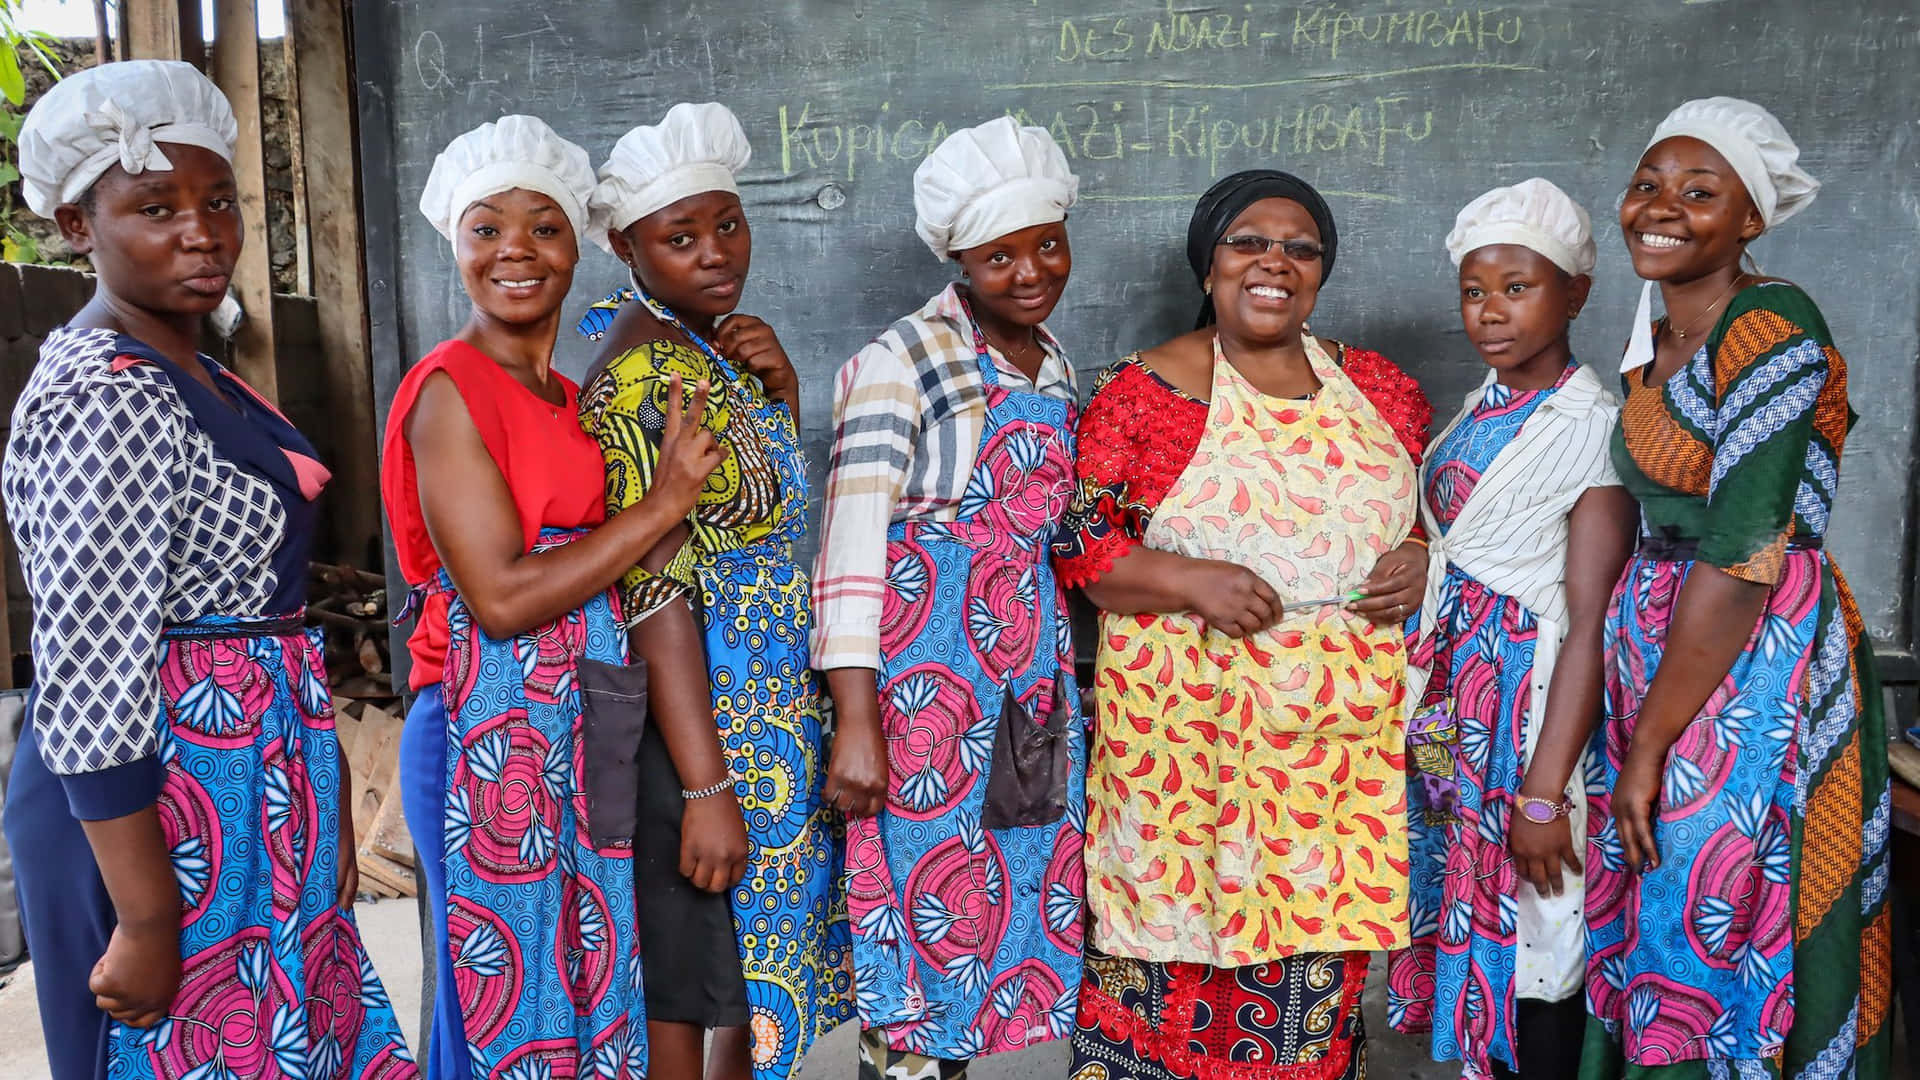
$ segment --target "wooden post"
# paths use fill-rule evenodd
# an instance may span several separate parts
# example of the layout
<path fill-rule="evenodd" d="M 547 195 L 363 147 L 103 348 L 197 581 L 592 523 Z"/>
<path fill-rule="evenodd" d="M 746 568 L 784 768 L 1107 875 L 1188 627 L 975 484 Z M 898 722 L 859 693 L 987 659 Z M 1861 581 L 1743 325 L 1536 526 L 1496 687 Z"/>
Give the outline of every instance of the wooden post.
<path fill-rule="evenodd" d="M 281 42 L 285 69 L 287 74 L 286 121 L 289 136 L 292 201 L 294 215 L 295 277 L 293 292 L 311 296 L 313 287 L 308 215 L 310 211 L 306 187 L 306 167 L 303 143 L 296 38 L 290 28 Z"/>
<path fill-rule="evenodd" d="M 257 15 L 255 0 L 217 0 L 212 78 L 228 96 L 240 131 L 233 162 L 243 223 L 244 243 L 233 282 L 246 318 L 233 339 L 235 370 L 259 393 L 271 401 L 278 401 L 274 345 L 270 245 L 267 213 Z"/>
<path fill-rule="evenodd" d="M 198 4 L 193 0 L 123 0 L 121 12 L 125 42 L 124 55 L 130 59 L 182 59 L 184 55 L 185 28 L 182 23 L 185 9 L 191 6 L 194 23 L 198 24 Z"/>
<path fill-rule="evenodd" d="M 365 283 L 365 264 L 360 223 L 354 74 L 344 0 L 285 0 L 287 35 L 294 51 L 293 80 L 298 102 L 300 161 L 304 162 L 308 261 L 325 368 L 323 384 L 327 410 L 337 429 L 333 490 L 340 493 L 331 513 L 333 537 L 339 549 L 354 561 L 368 557 L 381 534 L 378 501 L 365 493 L 378 493 L 380 480 Z"/>
<path fill-rule="evenodd" d="M 106 4 L 106 0 L 93 0 L 93 8 L 95 23 L 95 66 L 106 64 L 112 60 L 112 50 L 109 44 L 115 36 L 109 24 Z"/>

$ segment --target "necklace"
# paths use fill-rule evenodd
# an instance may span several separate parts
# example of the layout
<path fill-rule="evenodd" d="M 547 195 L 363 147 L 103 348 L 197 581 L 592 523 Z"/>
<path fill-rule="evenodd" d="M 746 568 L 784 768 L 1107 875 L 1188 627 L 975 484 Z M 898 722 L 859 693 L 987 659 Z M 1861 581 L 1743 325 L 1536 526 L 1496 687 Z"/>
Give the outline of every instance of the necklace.
<path fill-rule="evenodd" d="M 1672 332 L 1679 340 L 1684 341 L 1699 327 L 1701 321 L 1714 312 L 1736 289 L 1747 275 L 1743 272 L 1737 274 L 1728 287 L 1716 300 L 1690 322 L 1687 328 L 1683 330 L 1673 327 L 1670 316 L 1662 316 L 1666 329 Z"/>
<path fill-rule="evenodd" d="M 1030 335 L 1028 339 L 1017 351 L 1008 345 L 1003 345 L 1000 351 L 1011 361 L 1017 361 L 1026 357 L 1037 349 L 1037 343 Z"/>
<path fill-rule="evenodd" d="M 1021 343 L 1018 349 L 1015 349 L 1010 341 L 999 345 L 1000 352 L 1010 361 L 1015 361 L 1032 353 L 1039 347 L 1035 332 L 1029 329 L 1025 342 Z M 993 341 L 994 335 L 988 332 L 972 314 L 970 305 L 966 305 L 966 311 L 989 344 L 997 344 Z"/>
<path fill-rule="evenodd" d="M 1037 330 L 1029 328 L 1026 336 L 1026 340 L 1016 351 L 1010 343 L 998 345 L 1001 354 L 1010 362 L 1017 362 L 1040 348 Z M 989 345 L 997 344 L 993 339 L 995 335 L 988 331 L 973 312 L 970 297 L 963 294 L 960 298 L 963 311 L 976 330 Z"/>

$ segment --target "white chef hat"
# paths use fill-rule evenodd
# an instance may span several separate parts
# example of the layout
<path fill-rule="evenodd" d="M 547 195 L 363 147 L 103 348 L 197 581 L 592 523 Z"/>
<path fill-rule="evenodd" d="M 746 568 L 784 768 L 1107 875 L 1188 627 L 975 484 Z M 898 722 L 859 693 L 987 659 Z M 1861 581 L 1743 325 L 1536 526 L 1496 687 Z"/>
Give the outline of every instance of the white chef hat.
<path fill-rule="evenodd" d="M 1726 159 L 1746 188 L 1767 227 L 1784 221 L 1812 202 L 1821 184 L 1797 166 L 1799 150 L 1780 122 L 1768 110 L 1751 102 L 1727 96 L 1691 100 L 1674 109 L 1659 125 L 1647 146 L 1675 137 L 1692 137 L 1708 144 Z"/>
<path fill-rule="evenodd" d="M 1011 117 L 1004 117 L 952 133 L 914 170 L 915 230 L 939 259 L 948 259 L 953 252 L 965 250 L 1019 230 L 1062 220 L 1077 198 L 1079 183 L 1055 141 L 1044 127 L 1020 127 Z"/>
<path fill-rule="evenodd" d="M 420 209 L 441 235 L 451 241 L 459 219 L 474 202 L 518 187 L 551 197 L 571 223 L 577 240 L 587 229 L 587 200 L 595 182 L 587 151 L 556 134 L 542 119 L 523 115 L 509 115 L 482 125 L 454 139 L 436 158 L 420 200 Z"/>
<path fill-rule="evenodd" d="M 1451 260 L 1457 268 L 1469 253 L 1484 246 L 1509 244 L 1525 247 L 1547 258 L 1568 275 L 1591 274 L 1596 262 L 1596 249 L 1587 212 L 1555 184 L 1537 176 L 1511 186 L 1494 188 L 1478 197 L 1461 210 L 1445 242 Z"/>
<path fill-rule="evenodd" d="M 712 191 L 737 192 L 735 176 L 749 162 L 752 149 L 734 112 L 720 103 L 681 103 L 672 106 L 659 124 L 638 126 L 621 137 L 600 173 L 591 200 L 594 241 L 610 251 L 607 230 L 623 230 L 636 221 L 683 198 Z"/>
<path fill-rule="evenodd" d="M 19 163 L 24 198 L 33 213 L 50 218 L 57 206 L 77 201 L 116 162 L 131 176 L 149 170 L 170 171 L 174 165 L 157 144 L 162 142 L 203 147 L 231 161 L 238 132 L 228 100 L 213 82 L 192 65 L 180 61 L 134 60 L 107 64 L 75 73 L 57 82 L 32 108 L 18 135 Z"/>

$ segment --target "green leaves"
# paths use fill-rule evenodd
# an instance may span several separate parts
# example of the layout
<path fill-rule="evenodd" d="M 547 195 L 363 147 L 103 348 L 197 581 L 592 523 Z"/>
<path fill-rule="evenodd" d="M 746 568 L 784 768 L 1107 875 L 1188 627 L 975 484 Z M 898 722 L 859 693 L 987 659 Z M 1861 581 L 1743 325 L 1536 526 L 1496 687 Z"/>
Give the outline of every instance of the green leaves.
<path fill-rule="evenodd" d="M 0 260 L 15 263 L 36 263 L 41 261 L 41 254 L 35 241 L 32 237 L 15 229 L 9 228 L 4 238 L 0 238 Z"/>
<path fill-rule="evenodd" d="M 3 42 L 7 47 L 0 49 L 0 92 L 11 105 L 18 106 L 24 102 L 25 90 L 25 78 L 18 59 L 17 42 L 10 40 Z"/>
<path fill-rule="evenodd" d="M 26 86 L 25 75 L 20 63 L 20 50 L 25 46 L 54 79 L 62 76 L 55 59 L 46 44 L 52 40 L 47 34 L 22 27 L 19 21 L 19 10 L 23 0 L 0 0 L 0 95 L 10 104 L 17 107 L 24 103 Z"/>

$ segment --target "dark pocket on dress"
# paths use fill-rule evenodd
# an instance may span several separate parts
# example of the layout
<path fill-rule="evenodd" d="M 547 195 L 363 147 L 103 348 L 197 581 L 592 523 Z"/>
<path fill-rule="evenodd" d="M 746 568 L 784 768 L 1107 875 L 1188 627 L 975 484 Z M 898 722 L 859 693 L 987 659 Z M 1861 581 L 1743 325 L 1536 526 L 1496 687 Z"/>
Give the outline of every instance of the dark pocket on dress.
<path fill-rule="evenodd" d="M 988 829 L 1050 825 L 1065 815 L 1067 782 L 1071 765 L 1067 730 L 1076 710 L 1063 694 L 1065 679 L 1056 677 L 1046 722 L 1038 724 L 1010 688 L 1006 690 L 1000 723 L 997 727 L 981 822 Z"/>
<path fill-rule="evenodd" d="M 646 721 L 648 674 L 644 660 L 621 666 L 582 658 L 578 663 L 577 674 L 583 717 L 583 786 L 587 804 L 588 832 L 592 844 L 601 848 L 630 848 L 636 829 L 636 811 L 639 786 L 637 756 Z"/>

